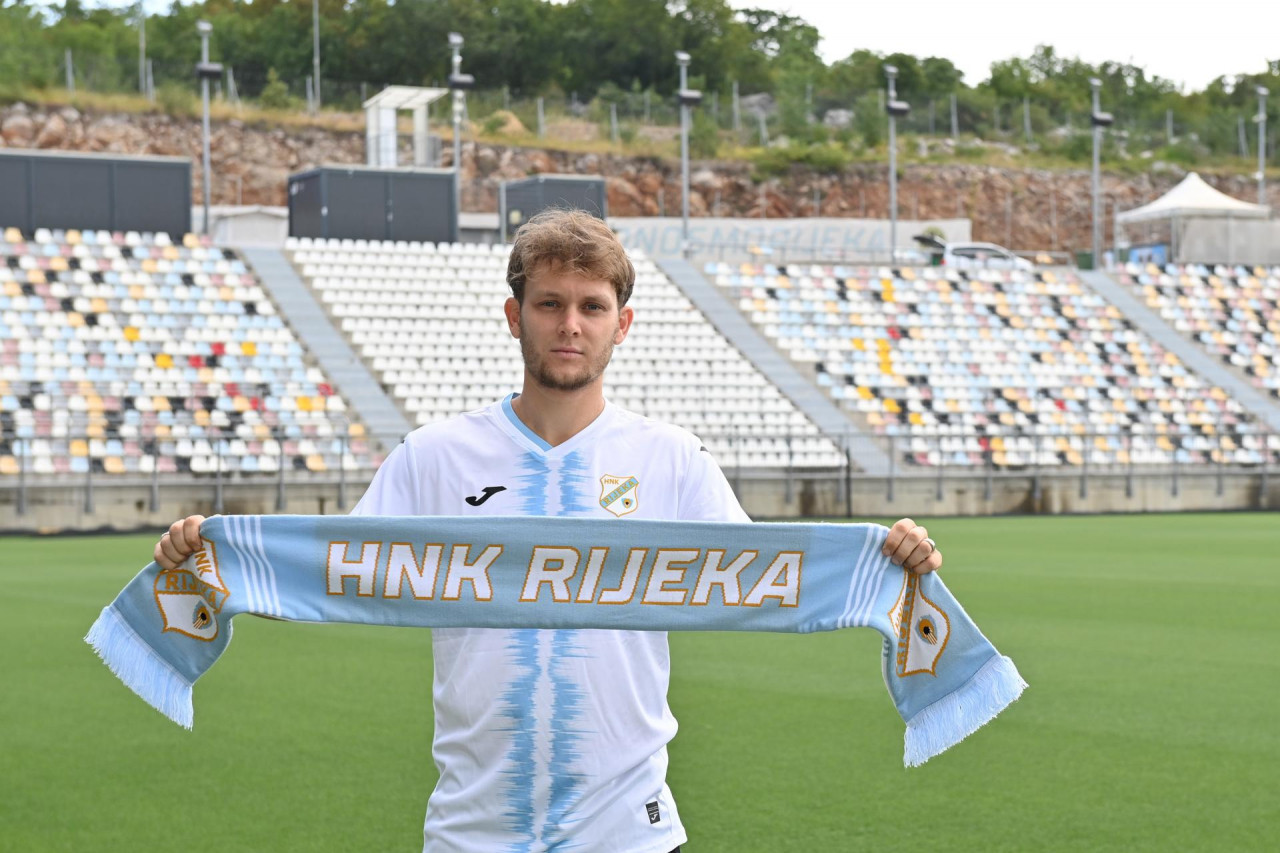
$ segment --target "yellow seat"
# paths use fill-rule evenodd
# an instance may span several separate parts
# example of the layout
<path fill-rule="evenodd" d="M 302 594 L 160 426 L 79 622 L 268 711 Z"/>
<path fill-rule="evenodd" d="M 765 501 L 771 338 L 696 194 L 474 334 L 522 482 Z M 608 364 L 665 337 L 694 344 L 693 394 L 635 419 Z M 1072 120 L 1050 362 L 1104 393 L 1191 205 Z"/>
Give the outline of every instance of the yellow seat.
<path fill-rule="evenodd" d="M 244 341 L 241 345 L 242 354 L 248 356 L 257 356 L 257 350 L 256 343 L 248 341 Z"/>
<path fill-rule="evenodd" d="M 306 466 L 308 470 L 315 472 L 322 472 L 327 470 L 323 457 L 318 454 L 311 454 L 306 457 Z"/>
<path fill-rule="evenodd" d="M 75 457 L 84 457 L 88 456 L 88 445 L 86 441 L 82 439 L 74 439 L 69 444 L 69 454 Z"/>
<path fill-rule="evenodd" d="M 155 356 L 155 363 L 156 367 L 166 369 L 173 368 L 174 364 L 173 357 L 167 353 L 160 353 Z"/>

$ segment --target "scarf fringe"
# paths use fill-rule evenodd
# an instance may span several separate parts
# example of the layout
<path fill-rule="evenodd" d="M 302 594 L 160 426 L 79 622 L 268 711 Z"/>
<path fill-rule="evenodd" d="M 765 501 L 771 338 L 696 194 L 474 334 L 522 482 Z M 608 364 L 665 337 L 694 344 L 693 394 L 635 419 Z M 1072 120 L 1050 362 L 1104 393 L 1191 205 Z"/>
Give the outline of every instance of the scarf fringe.
<path fill-rule="evenodd" d="M 908 722 L 905 737 L 904 764 L 909 767 L 920 766 L 931 758 L 952 747 L 989 722 L 1019 697 L 1027 686 L 1010 658 L 997 654 L 987 662 L 961 687 L 919 712 Z"/>
<path fill-rule="evenodd" d="M 183 678 L 138 636 L 112 606 L 104 608 L 84 639 L 117 677 L 143 700 L 174 722 L 188 729 L 193 726 L 192 685 Z"/>

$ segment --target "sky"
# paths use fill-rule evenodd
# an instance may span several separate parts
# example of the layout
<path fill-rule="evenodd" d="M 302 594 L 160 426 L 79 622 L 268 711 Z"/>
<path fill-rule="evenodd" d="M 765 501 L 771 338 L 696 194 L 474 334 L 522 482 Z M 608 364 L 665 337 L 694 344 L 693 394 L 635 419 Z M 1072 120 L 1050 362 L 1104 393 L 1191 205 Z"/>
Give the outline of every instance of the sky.
<path fill-rule="evenodd" d="M 766 8 L 797 15 L 817 27 L 822 37 L 820 52 L 828 64 L 862 48 L 885 54 L 896 52 L 948 58 L 965 74 L 964 81 L 971 86 L 986 80 L 992 61 L 1029 56 L 1037 44 L 1051 44 L 1060 56 L 1079 58 L 1093 65 L 1106 60 L 1129 62 L 1182 87 L 1184 91 L 1201 90 L 1217 76 L 1264 72 L 1268 60 L 1280 60 L 1280 0 L 961 0 L 729 0 L 732 8 Z"/>

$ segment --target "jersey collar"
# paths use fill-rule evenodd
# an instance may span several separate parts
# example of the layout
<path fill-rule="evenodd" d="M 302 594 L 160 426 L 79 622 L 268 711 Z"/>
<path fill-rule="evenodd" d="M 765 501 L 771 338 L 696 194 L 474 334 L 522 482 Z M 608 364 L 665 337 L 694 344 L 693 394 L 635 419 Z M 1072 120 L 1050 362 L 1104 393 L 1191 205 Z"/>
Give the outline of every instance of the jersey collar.
<path fill-rule="evenodd" d="M 554 447 L 529 428 L 514 412 L 512 401 L 519 396 L 519 392 L 513 392 L 503 399 L 498 406 L 500 412 L 496 414 L 496 419 L 506 432 L 520 443 L 529 446 L 546 455 L 557 455 L 568 452 L 585 441 L 609 420 L 615 407 L 606 399 L 603 410 L 590 424 L 566 441 Z"/>

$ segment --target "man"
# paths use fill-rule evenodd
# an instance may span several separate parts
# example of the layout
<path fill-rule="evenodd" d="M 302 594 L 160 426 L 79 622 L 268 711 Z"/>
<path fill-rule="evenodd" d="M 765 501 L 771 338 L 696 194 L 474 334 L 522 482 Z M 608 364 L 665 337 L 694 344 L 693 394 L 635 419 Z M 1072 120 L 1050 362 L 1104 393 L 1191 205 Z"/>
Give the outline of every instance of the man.
<path fill-rule="evenodd" d="M 504 308 L 509 331 L 520 343 L 525 368 L 522 392 L 479 410 L 417 429 L 386 459 L 354 513 L 381 515 L 580 516 L 619 524 L 635 518 L 749 522 L 723 475 L 698 439 L 683 430 L 623 411 L 604 400 L 602 378 L 615 346 L 625 342 L 635 315 L 628 303 L 636 274 L 621 245 L 603 222 L 581 212 L 557 211 L 534 216 L 517 234 L 506 275 L 512 292 Z M 424 851 L 546 850 L 564 845 L 595 853 L 667 853 L 688 840 L 666 780 L 667 746 L 678 728 L 667 704 L 669 663 L 666 633 L 589 630 L 437 629 L 433 631 L 435 728 L 433 754 L 440 776 L 427 807 Z M 943 560 L 924 530 L 906 518 L 894 526 L 884 548 L 897 564 L 922 573 L 938 568 Z M 156 546 L 155 559 L 163 567 L 175 566 L 197 547 L 200 516 L 178 521 Z"/>

